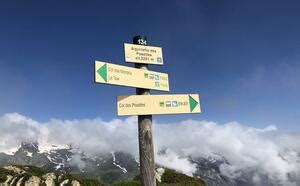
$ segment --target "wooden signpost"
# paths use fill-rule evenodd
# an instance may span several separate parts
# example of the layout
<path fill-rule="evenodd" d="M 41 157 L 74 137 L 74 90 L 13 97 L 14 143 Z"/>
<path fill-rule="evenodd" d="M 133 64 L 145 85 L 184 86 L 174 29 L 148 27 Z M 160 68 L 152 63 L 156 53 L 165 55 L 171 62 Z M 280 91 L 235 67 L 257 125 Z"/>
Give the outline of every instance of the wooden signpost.
<path fill-rule="evenodd" d="M 185 94 L 163 95 L 150 95 L 150 89 L 164 91 L 169 91 L 169 83 L 168 74 L 151 71 L 148 70 L 148 64 L 163 65 L 162 48 L 159 47 L 147 46 L 147 38 L 144 36 L 135 36 L 133 39 L 133 44 L 124 43 L 125 62 L 135 63 L 135 68 L 112 64 L 106 62 L 96 61 L 94 74 L 96 83 L 100 83 L 125 86 L 136 87 L 136 95 L 122 96 L 118 96 L 117 101 L 117 112 L 119 116 L 138 115 L 139 150 L 140 164 L 140 177 L 142 186 L 156 186 L 155 173 L 156 175 L 155 168 L 154 151 L 152 133 L 152 114 L 170 114 L 193 113 L 201 113 L 199 94 Z"/>

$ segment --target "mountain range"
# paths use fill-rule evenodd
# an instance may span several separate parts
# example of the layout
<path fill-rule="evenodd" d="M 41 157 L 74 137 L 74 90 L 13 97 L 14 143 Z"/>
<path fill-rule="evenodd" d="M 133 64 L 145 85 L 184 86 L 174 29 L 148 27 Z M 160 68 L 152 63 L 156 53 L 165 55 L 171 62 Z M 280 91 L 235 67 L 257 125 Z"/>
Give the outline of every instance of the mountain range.
<path fill-rule="evenodd" d="M 68 173 L 80 178 L 93 178 L 105 183 L 114 183 L 119 181 L 132 179 L 139 174 L 139 163 L 138 159 L 130 154 L 123 152 L 115 152 L 98 154 L 92 157 L 86 155 L 86 153 L 75 147 L 69 146 L 62 146 L 52 145 L 40 147 L 38 143 L 34 142 L 22 142 L 19 147 L 14 150 L 11 150 L 0 152 L 0 166 L 21 165 L 32 165 L 43 169 L 49 172 L 59 174 L 64 174 Z M 251 171 L 240 172 L 238 177 L 233 178 L 223 174 L 221 170 L 222 166 L 229 164 L 223 156 L 217 154 L 213 157 L 199 157 L 197 158 L 187 157 L 190 162 L 196 165 L 196 170 L 193 174 L 194 177 L 203 179 L 208 186 L 215 186 L 219 185 L 230 186 L 244 186 L 257 185 L 253 180 L 253 174 L 255 174 L 255 170 Z M 259 185 L 277 185 L 272 183 L 266 175 Z M 161 168 L 161 165 L 157 165 L 157 168 Z M 163 150 L 159 153 L 165 153 Z"/>

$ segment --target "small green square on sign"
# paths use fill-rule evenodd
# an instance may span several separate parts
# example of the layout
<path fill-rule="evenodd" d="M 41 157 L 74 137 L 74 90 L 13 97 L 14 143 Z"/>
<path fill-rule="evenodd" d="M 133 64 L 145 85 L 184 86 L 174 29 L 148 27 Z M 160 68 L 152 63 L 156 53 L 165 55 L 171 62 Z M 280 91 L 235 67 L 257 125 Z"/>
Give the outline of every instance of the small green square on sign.
<path fill-rule="evenodd" d="M 144 73 L 144 78 L 148 78 L 148 73 Z"/>
<path fill-rule="evenodd" d="M 159 105 L 160 103 L 160 107 L 164 107 L 164 102 L 160 102 Z"/>

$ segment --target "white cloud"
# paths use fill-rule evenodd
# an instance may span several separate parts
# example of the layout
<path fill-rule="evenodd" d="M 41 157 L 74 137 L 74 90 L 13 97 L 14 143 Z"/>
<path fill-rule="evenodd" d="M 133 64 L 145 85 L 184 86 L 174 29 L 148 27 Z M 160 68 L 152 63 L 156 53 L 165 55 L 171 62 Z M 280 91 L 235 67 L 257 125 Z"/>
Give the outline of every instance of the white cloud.
<path fill-rule="evenodd" d="M 76 154 L 72 156 L 69 163 L 71 165 L 76 166 L 81 170 L 83 170 L 84 169 L 86 165 L 84 161 L 82 160 L 80 155 L 78 154 Z"/>
<path fill-rule="evenodd" d="M 153 130 L 156 155 L 156 162 L 164 166 L 176 169 L 190 175 L 195 171 L 195 165 L 191 163 L 183 157 L 189 156 L 192 157 L 203 157 L 212 156 L 216 153 L 223 155 L 228 161 L 230 165 L 224 164 L 220 167 L 223 174 L 232 177 L 238 176 L 241 170 L 255 170 L 256 174 L 253 178 L 253 181 L 260 182 L 260 175 L 265 175 L 276 183 L 280 183 L 285 185 L 292 184 L 291 180 L 300 180 L 299 158 L 300 150 L 300 134 L 285 134 L 280 132 L 276 127 L 272 125 L 262 129 L 243 126 L 236 122 L 222 124 L 218 124 L 214 122 L 188 120 L 179 123 L 169 124 L 164 124 L 154 123 Z M 91 155 L 98 153 L 122 151 L 131 153 L 137 157 L 138 152 L 137 117 L 130 117 L 124 120 L 116 119 L 106 122 L 98 118 L 94 119 L 76 120 L 62 120 L 54 119 L 44 123 L 40 123 L 29 118 L 16 113 L 11 114 L 6 114 L 0 117 L 0 151 L 4 151 L 17 147 L 21 141 L 30 140 L 37 140 L 41 145 L 54 144 L 61 145 L 70 144 L 74 145 Z M 160 154 L 160 150 L 165 150 L 166 154 Z"/>
<path fill-rule="evenodd" d="M 194 175 L 193 174 L 196 170 L 196 165 L 192 163 L 185 157 L 181 157 L 173 151 L 169 149 L 166 149 L 163 154 L 157 154 L 155 160 L 155 162 L 168 168 L 183 172 L 184 173 L 190 176 Z"/>

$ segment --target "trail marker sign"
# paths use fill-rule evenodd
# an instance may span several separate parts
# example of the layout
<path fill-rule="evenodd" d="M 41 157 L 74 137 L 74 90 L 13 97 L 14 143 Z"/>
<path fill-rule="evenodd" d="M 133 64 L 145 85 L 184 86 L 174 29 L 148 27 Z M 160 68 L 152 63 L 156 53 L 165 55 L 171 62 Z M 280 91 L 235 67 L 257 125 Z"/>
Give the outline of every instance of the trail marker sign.
<path fill-rule="evenodd" d="M 140 69 L 113 64 L 99 61 L 95 61 L 95 82 L 100 83 L 127 86 L 132 87 L 149 89 L 165 91 L 169 91 L 169 87 L 168 74 Z"/>
<path fill-rule="evenodd" d="M 164 91 L 169 91 L 169 83 L 168 74 L 151 71 L 148 70 L 148 64 L 163 65 L 162 47 L 147 46 L 147 40 L 146 36 L 135 36 L 133 39 L 133 44 L 124 43 L 125 62 L 135 63 L 135 68 L 118 65 L 100 61 L 95 61 L 95 65 L 94 74 L 96 83 L 100 83 L 125 86 L 134 87 L 136 88 L 136 95 L 122 96 L 117 96 L 117 112 L 119 116 L 138 115 L 138 122 L 140 169 L 141 185 L 146 186 L 156 186 L 154 152 L 152 136 L 152 114 L 171 114 L 194 113 L 201 113 L 199 94 L 184 94 L 162 95 L 150 95 L 150 89 Z"/>
<path fill-rule="evenodd" d="M 171 114 L 194 113 L 201 113 L 199 98 L 199 94 L 169 94 L 167 95 L 138 95 L 122 96 L 118 96 L 117 101 L 117 110 L 118 116 L 135 115 L 140 115 L 163 114 Z"/>
<path fill-rule="evenodd" d="M 139 63 L 150 64 L 159 65 L 163 65 L 163 63 L 162 48 L 160 47 L 149 46 L 133 44 L 124 43 L 125 61 L 128 62 Z"/>

